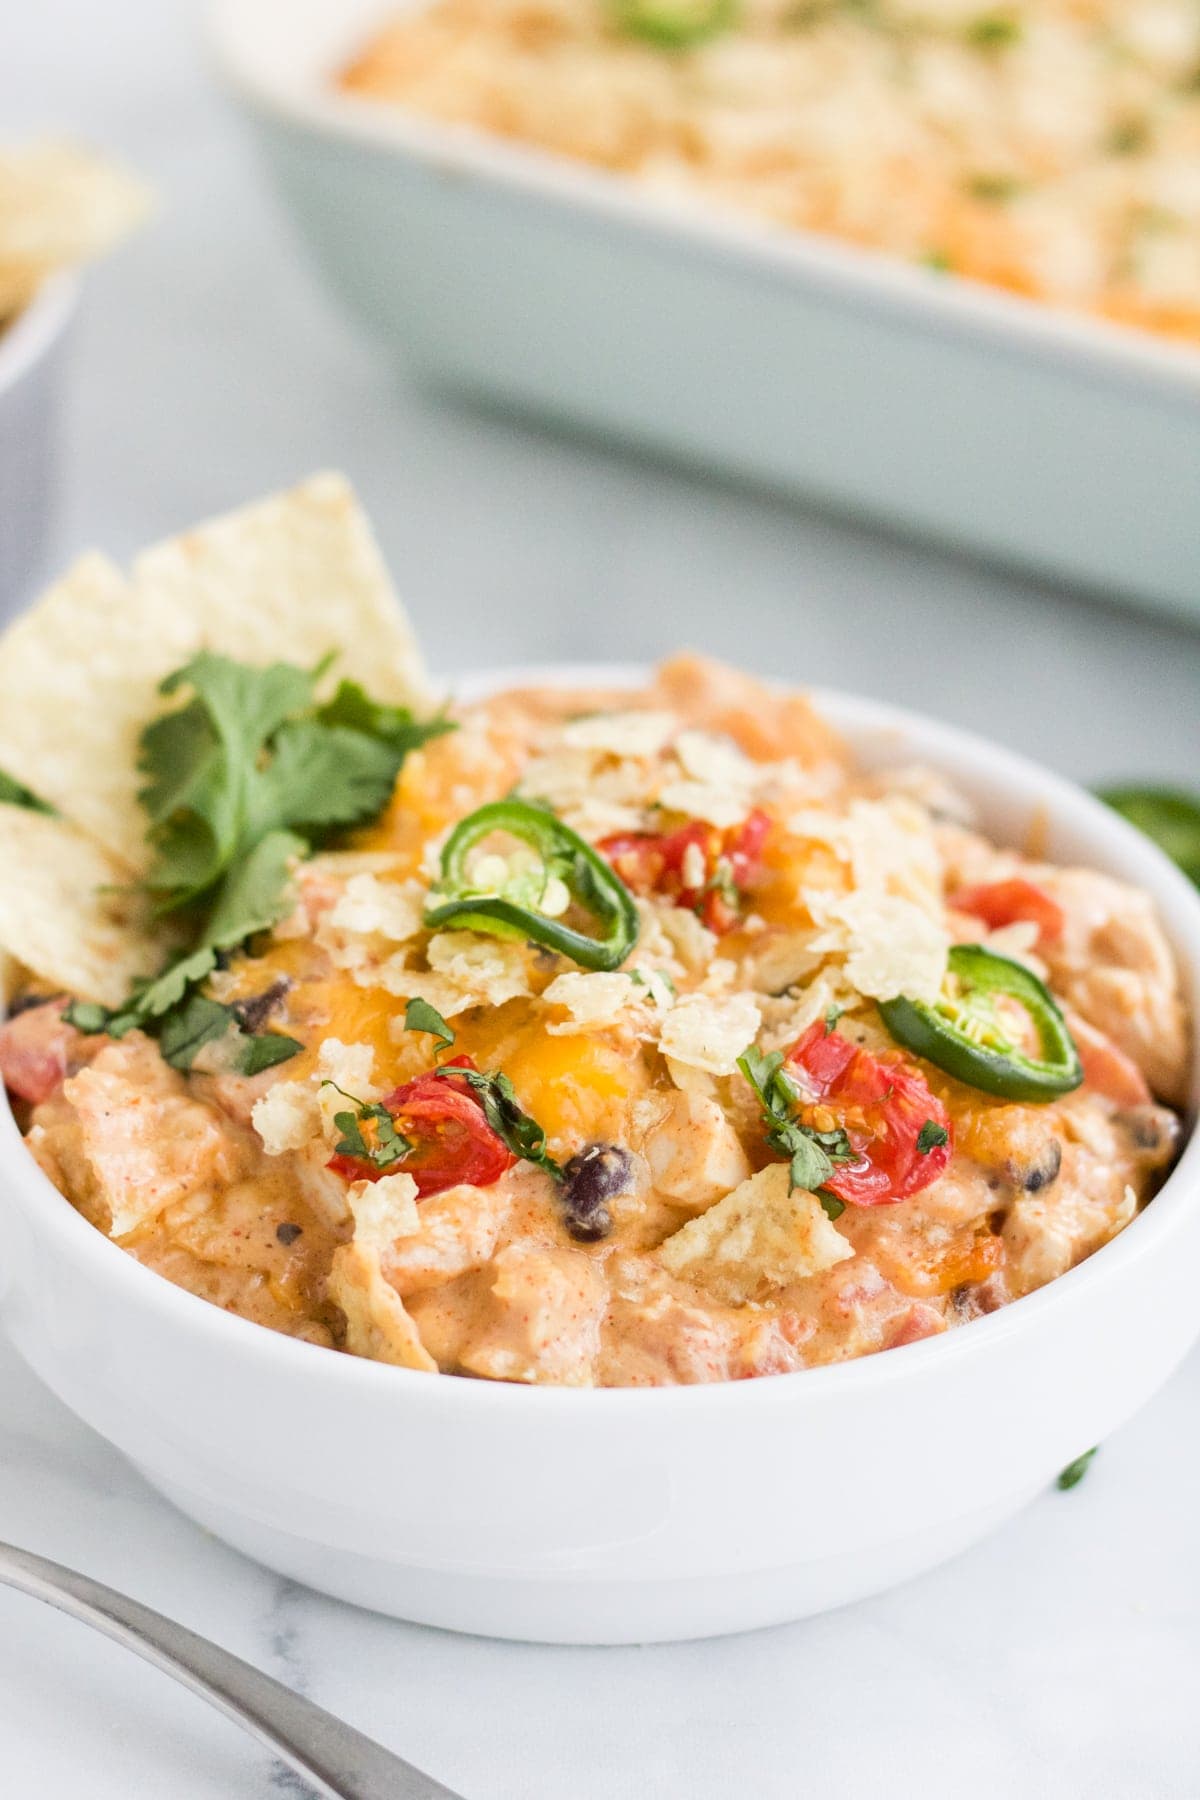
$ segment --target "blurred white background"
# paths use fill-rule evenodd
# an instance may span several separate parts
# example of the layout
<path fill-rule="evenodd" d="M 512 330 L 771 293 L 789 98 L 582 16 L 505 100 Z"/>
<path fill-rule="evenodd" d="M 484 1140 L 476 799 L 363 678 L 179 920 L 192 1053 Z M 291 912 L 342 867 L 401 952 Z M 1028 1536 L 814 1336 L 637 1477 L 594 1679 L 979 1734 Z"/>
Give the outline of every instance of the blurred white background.
<path fill-rule="evenodd" d="M 124 152 L 162 191 L 160 220 L 91 278 L 76 340 L 56 563 L 93 544 L 116 554 L 322 466 L 342 466 L 359 485 L 435 664 L 652 655 L 686 641 L 782 676 L 848 685 L 970 724 L 1083 778 L 1142 773 L 1195 782 L 1200 768 L 1200 633 L 1031 585 L 778 502 L 440 403 L 409 388 L 351 332 L 314 284 L 204 63 L 196 14 L 183 0 L 4 0 L 0 37 L 0 117 L 5 135 L 64 128 Z M 480 1800 L 849 1800 L 969 1791 L 974 1799 L 1185 1800 L 1200 1787 L 1200 1576 L 1196 1361 L 1104 1452 L 1075 1494 L 1052 1494 L 978 1551 L 917 1584 L 826 1619 L 738 1640 L 672 1649 L 573 1652 L 473 1642 L 380 1621 L 294 1590 L 203 1539 L 0 1351 L 0 1534 L 88 1568 L 272 1668 Z M 258 1800 L 301 1791 L 222 1723 L 114 1649 L 25 1601 L 0 1595 L 0 1787 L 15 1800 L 125 1800 L 136 1792 L 182 1800 Z"/>

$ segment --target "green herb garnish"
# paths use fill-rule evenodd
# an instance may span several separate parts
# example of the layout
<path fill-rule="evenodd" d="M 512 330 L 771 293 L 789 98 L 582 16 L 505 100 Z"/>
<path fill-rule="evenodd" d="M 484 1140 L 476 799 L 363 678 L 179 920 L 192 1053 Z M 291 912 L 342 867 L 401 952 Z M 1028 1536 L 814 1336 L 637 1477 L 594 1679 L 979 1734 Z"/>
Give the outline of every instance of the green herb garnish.
<path fill-rule="evenodd" d="M 916 1142 L 917 1151 L 922 1155 L 928 1155 L 936 1148 L 943 1146 L 949 1142 L 949 1134 L 946 1128 L 930 1118 L 923 1123 Z"/>
<path fill-rule="evenodd" d="M 1056 1485 L 1062 1491 L 1068 1491 L 1077 1486 L 1084 1477 L 1093 1459 L 1097 1453 L 1098 1446 L 1094 1446 L 1070 1463 L 1058 1476 Z"/>
<path fill-rule="evenodd" d="M 979 16 L 968 24 L 965 31 L 967 42 L 974 47 L 988 50 L 1006 48 L 1019 41 L 1021 34 L 1021 24 L 1019 19 L 1008 13 L 987 13 Z"/>
<path fill-rule="evenodd" d="M 543 1169 L 556 1181 L 564 1180 L 562 1168 L 546 1149 L 546 1135 L 542 1126 L 521 1108 L 508 1076 L 454 1065 L 445 1065 L 433 1071 L 436 1076 L 465 1080 L 479 1100 L 488 1124 L 514 1156 Z"/>
<path fill-rule="evenodd" d="M 737 22 L 739 0 L 610 0 L 614 20 L 621 31 L 666 50 L 681 50 L 693 47 L 727 30 Z"/>
<path fill-rule="evenodd" d="M 137 985 L 123 1005 L 110 1011 L 78 1004 L 65 1015 L 80 1030 L 120 1036 L 137 1027 L 157 1037 L 166 1061 L 188 1069 L 201 1048 L 229 1036 L 224 1060 L 243 1073 L 254 1073 L 297 1052 L 298 1041 L 276 1034 L 251 1039 L 241 1028 L 236 1007 L 197 997 L 195 991 L 217 966 L 221 956 L 277 922 L 289 906 L 289 876 L 293 865 L 337 833 L 379 815 L 389 799 L 407 751 L 453 727 L 445 718 L 417 722 L 405 709 L 377 704 L 354 682 L 343 681 L 331 701 L 318 705 L 315 690 L 331 659 L 310 670 L 283 663 L 255 669 L 206 650 L 164 680 L 159 691 L 170 698 L 183 693 L 185 702 L 150 722 L 141 733 L 138 766 L 146 781 L 138 796 L 149 818 L 147 837 L 156 854 L 143 884 L 158 916 L 174 918 L 185 928 L 189 946 L 163 973 Z"/>
<path fill-rule="evenodd" d="M 350 1102 L 354 1110 L 339 1110 L 334 1116 L 334 1123 L 341 1135 L 334 1147 L 335 1153 L 366 1163 L 381 1171 L 391 1170 L 408 1155 L 413 1146 L 398 1130 L 393 1116 L 381 1102 L 363 1102 L 330 1080 L 320 1084 L 330 1086 Z M 374 1128 L 370 1140 L 364 1132 L 363 1125 L 370 1125 Z"/>
<path fill-rule="evenodd" d="M 761 1106 L 767 1146 L 790 1161 L 790 1192 L 801 1188 L 815 1193 L 831 1221 L 839 1217 L 845 1209 L 845 1202 L 824 1188 L 838 1165 L 854 1161 L 858 1158 L 844 1130 L 819 1131 L 802 1123 L 794 1116 L 800 1093 L 785 1069 L 783 1052 L 763 1053 L 752 1044 L 738 1059 L 738 1066 L 758 1097 Z"/>
<path fill-rule="evenodd" d="M 56 809 L 43 800 L 30 789 L 0 769 L 0 803 L 43 813 L 52 816 L 57 816 Z"/>
<path fill-rule="evenodd" d="M 405 1030 L 427 1033 L 435 1037 L 435 1050 L 451 1048 L 455 1041 L 455 1032 L 439 1012 L 424 999 L 418 997 L 409 1000 L 405 1014 Z"/>

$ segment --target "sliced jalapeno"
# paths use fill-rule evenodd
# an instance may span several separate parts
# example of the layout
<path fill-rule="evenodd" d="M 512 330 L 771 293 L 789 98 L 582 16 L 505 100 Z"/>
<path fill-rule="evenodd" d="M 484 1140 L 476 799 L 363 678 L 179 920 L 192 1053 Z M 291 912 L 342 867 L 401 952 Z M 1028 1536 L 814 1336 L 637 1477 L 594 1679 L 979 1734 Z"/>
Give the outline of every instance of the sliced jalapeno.
<path fill-rule="evenodd" d="M 590 970 L 614 970 L 627 958 L 638 938 L 639 920 L 634 898 L 610 865 L 577 834 L 546 809 L 520 800 L 505 800 L 483 806 L 456 825 L 442 851 L 439 879 L 424 913 L 427 927 L 451 927 L 534 941 Z M 471 852 L 493 834 L 508 834 L 535 853 L 526 860 L 483 855 L 468 869 Z M 587 911 L 601 928 L 595 936 L 562 922 L 572 902 Z"/>
<path fill-rule="evenodd" d="M 1079 1086 L 1084 1078 L 1078 1052 L 1061 1012 L 1045 985 L 1023 965 L 978 946 L 955 946 L 949 954 L 950 993 L 931 1005 L 903 997 L 879 1005 L 885 1026 L 898 1043 L 969 1086 L 1014 1102 L 1047 1102 Z M 1030 1055 L 1014 1041 L 997 1001 L 1014 1001 L 1031 1022 L 1038 1040 L 1038 1054 Z"/>

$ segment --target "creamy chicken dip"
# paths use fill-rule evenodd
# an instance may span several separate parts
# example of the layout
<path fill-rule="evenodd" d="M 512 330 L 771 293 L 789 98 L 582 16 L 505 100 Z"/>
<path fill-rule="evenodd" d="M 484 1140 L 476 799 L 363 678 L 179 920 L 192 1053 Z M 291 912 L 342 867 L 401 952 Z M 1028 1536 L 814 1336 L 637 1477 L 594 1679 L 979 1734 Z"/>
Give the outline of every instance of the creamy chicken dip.
<path fill-rule="evenodd" d="M 841 238 L 929 267 L 1194 342 L 1200 341 L 1200 15 L 1192 0 L 728 0 L 434 0 L 406 10 L 374 37 L 337 79 L 344 93 L 460 126 L 466 125 L 620 174 L 661 195 Z"/>
<path fill-rule="evenodd" d="M 135 810 L 150 814 L 150 853 L 125 880 L 156 899 L 159 917 L 76 918 L 53 974 L 46 947 L 56 899 L 44 885 L 35 930 L 0 892 L 0 935 L 21 965 L 0 1061 L 31 1155 L 80 1213 L 144 1266 L 230 1313 L 333 1350 L 415 1369 L 526 1383 L 634 1386 L 741 1379 L 840 1361 L 958 1329 L 1055 1279 L 1126 1227 L 1162 1181 L 1179 1144 L 1190 1034 L 1173 957 L 1148 897 L 1101 872 L 1056 866 L 989 840 L 945 778 L 917 768 L 865 771 L 806 699 L 693 655 L 666 662 L 640 691 L 525 689 L 445 711 L 397 703 L 417 682 L 405 627 L 372 669 L 383 699 L 328 670 L 328 621 L 292 611 L 293 664 L 246 664 L 210 645 L 140 697 L 140 801 L 97 791 L 92 828 L 136 859 Z M 0 805 L 0 835 L 22 832 L 24 867 L 36 868 L 55 832 L 104 907 L 120 887 L 81 828 L 35 808 L 80 792 L 74 774 L 12 736 L 0 755 L 29 786 L 26 804 Z M 344 528 L 345 492 L 316 483 L 285 503 L 289 531 L 302 526 L 307 582 L 316 531 Z M 206 595 L 230 558 L 224 521 L 168 563 Z M 34 681 L 27 637 L 0 645 L 0 677 Z M 129 757 L 129 736 L 99 721 L 89 757 Z M 261 553 L 266 507 L 234 525 Z M 70 604 L 94 605 L 92 568 Z M 63 614 L 64 589 L 31 624 Z"/>

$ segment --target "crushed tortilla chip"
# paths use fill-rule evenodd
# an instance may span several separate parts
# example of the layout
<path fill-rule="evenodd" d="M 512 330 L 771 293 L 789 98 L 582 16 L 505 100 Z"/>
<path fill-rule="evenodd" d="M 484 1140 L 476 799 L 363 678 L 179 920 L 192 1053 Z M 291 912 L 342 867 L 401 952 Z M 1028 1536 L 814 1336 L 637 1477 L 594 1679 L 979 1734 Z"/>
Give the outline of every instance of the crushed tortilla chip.
<path fill-rule="evenodd" d="M 366 521 L 347 482 L 328 473 L 150 549 L 137 558 L 129 580 L 104 557 L 89 555 L 0 637 L 0 769 L 35 791 L 139 872 L 147 866 L 146 817 L 138 802 L 137 742 L 142 729 L 163 707 L 157 684 L 203 648 L 258 666 L 281 660 L 310 667 L 335 647 L 340 651 L 328 680 L 357 679 L 375 700 L 427 711 L 430 703 L 423 663 Z"/>
<path fill-rule="evenodd" d="M 817 1197 L 801 1188 L 789 1193 L 790 1174 L 787 1164 L 770 1164 L 667 1239 L 658 1250 L 659 1259 L 670 1274 L 700 1283 L 728 1304 L 743 1305 L 763 1292 L 818 1273 L 853 1255 L 851 1246 L 828 1219 Z"/>
<path fill-rule="evenodd" d="M 141 223 L 151 208 L 151 192 L 138 178 L 115 162 L 72 144 L 48 141 L 0 151 L 0 319 L 25 307 L 43 281 L 54 272 L 92 259 L 109 250 Z"/>
<path fill-rule="evenodd" d="M 112 1007 L 125 1000 L 132 980 L 158 971 L 167 947 L 160 926 L 152 936 L 140 900 L 127 890 L 133 874 L 67 821 L 20 807 L 0 804 L 0 865 L 5 871 L 0 890 L 0 949 L 48 987 Z"/>

